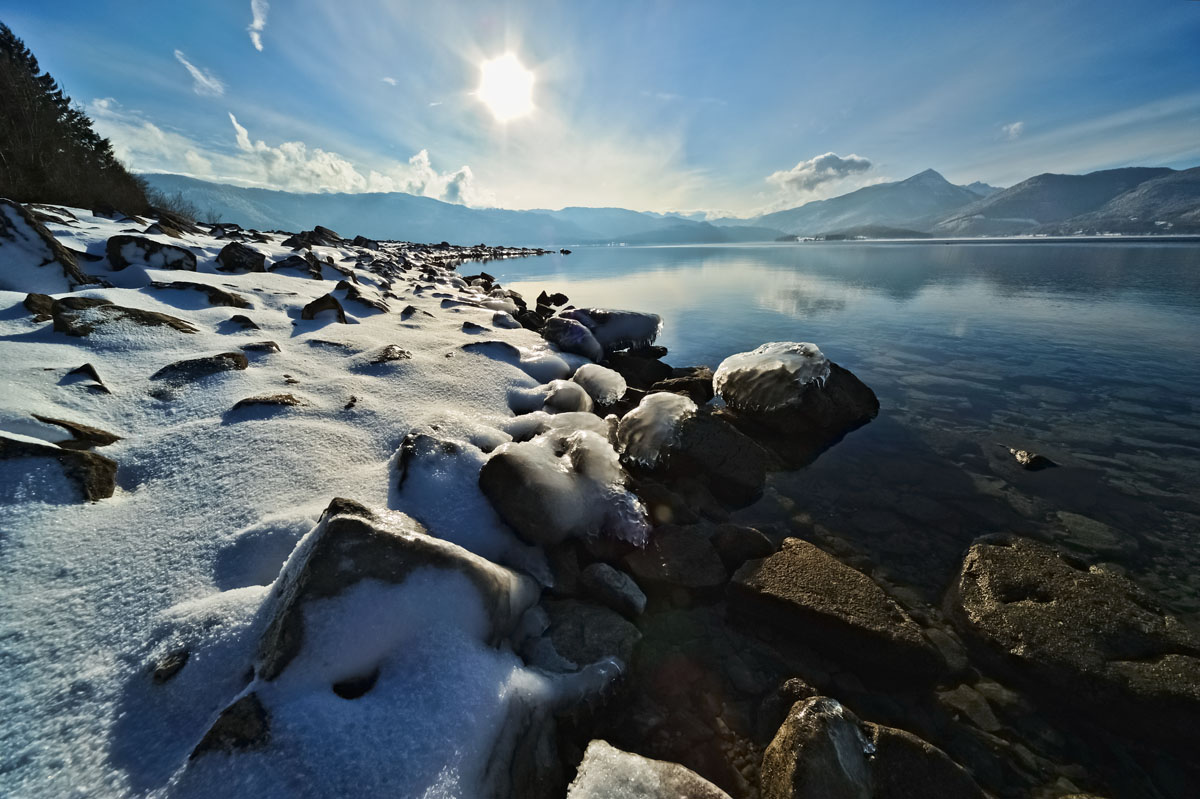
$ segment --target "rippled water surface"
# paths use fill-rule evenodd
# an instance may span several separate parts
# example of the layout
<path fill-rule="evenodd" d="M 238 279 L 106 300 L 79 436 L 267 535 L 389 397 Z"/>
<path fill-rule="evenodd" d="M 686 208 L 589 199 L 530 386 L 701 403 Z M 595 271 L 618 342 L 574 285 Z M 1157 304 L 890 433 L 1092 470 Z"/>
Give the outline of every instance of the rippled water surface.
<path fill-rule="evenodd" d="M 653 311 L 664 317 L 668 363 L 717 365 L 724 356 L 776 340 L 812 341 L 874 389 L 883 405 L 878 419 L 847 437 L 806 470 L 774 476 L 765 500 L 739 514 L 741 519 L 818 539 L 851 560 L 935 598 L 954 574 L 964 546 L 981 533 L 1013 531 L 1055 541 L 1087 557 L 1120 564 L 1162 596 L 1178 612 L 1193 615 L 1200 605 L 1200 244 L 1107 242 L 965 243 L 877 243 L 579 249 L 572 254 L 489 264 L 504 284 L 533 298 L 541 289 L 566 292 L 574 304 Z M 1038 450 L 1062 466 L 1033 474 L 1016 467 L 1007 448 Z"/>

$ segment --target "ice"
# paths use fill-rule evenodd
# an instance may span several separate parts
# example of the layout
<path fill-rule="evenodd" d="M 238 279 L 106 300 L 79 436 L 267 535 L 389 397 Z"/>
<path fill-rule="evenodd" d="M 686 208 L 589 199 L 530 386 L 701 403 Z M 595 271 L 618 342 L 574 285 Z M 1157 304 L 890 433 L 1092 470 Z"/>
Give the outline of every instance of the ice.
<path fill-rule="evenodd" d="M 604 349 L 589 329 L 582 323 L 572 318 L 558 316 L 547 320 L 541 331 L 541 335 L 563 352 L 580 355 L 592 361 L 598 361 L 603 358 Z"/>
<path fill-rule="evenodd" d="M 609 437 L 609 423 L 591 412 L 570 412 L 551 414 L 541 411 L 535 411 L 508 421 L 503 427 L 514 441 L 527 441 L 543 433 L 550 431 L 571 432 L 577 430 L 587 430 L 603 437 Z"/>
<path fill-rule="evenodd" d="M 593 402 L 585 388 L 578 383 L 559 379 L 531 389 L 516 389 L 511 393 L 510 406 L 515 413 L 527 413 L 539 410 L 543 410 L 549 413 L 572 412 L 585 412 L 593 410 Z"/>
<path fill-rule="evenodd" d="M 799 402 L 806 387 L 812 384 L 820 387 L 830 374 L 829 362 L 814 343 L 772 342 L 763 345 L 751 352 L 735 354 L 723 360 L 714 375 L 714 390 L 730 407 L 738 410 L 761 411 L 776 410 Z"/>
<path fill-rule="evenodd" d="M 627 385 L 624 377 L 614 370 L 595 364 L 585 364 L 577 369 L 571 380 L 581 385 L 595 402 L 601 405 L 612 405 L 623 397 L 627 389 Z"/>
<path fill-rule="evenodd" d="M 664 451 L 677 441 L 681 422 L 697 413 L 697 406 L 690 398 L 665 391 L 644 396 L 637 407 L 621 418 L 617 433 L 618 445 L 622 456 L 651 469 L 658 463 Z"/>
<path fill-rule="evenodd" d="M 608 352 L 629 348 L 636 348 L 650 345 L 656 340 L 662 328 L 662 318 L 655 314 L 632 311 L 593 308 L 564 311 L 560 316 L 580 322 L 588 329 L 603 349 Z"/>

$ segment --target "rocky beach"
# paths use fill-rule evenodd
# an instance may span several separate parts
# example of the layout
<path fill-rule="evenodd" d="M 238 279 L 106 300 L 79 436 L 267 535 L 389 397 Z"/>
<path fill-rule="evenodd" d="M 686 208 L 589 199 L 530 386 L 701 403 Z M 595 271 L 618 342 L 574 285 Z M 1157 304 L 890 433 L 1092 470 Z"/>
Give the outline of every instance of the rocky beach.
<path fill-rule="evenodd" d="M 1200 636 L 1113 564 L 1011 530 L 979 529 L 936 586 L 917 582 L 923 530 L 910 528 L 868 557 L 841 550 L 824 531 L 738 524 L 737 511 L 761 499 L 769 474 L 804 468 L 888 408 L 821 342 L 772 342 L 712 365 L 671 364 L 654 314 L 576 306 L 561 292 L 521 297 L 487 271 L 495 261 L 547 255 L 540 249 L 378 241 L 318 227 L 297 233 L 1 200 L 0 205 L 0 333 L 5 388 L 0 406 L 0 657 L 5 679 L 0 785 L 12 795 L 386 795 L 589 799 L 593 797 L 1186 797 L 1200 779 L 1191 755 L 1200 723 Z M 1005 456 L 1029 479 L 1054 464 L 1023 449 Z"/>

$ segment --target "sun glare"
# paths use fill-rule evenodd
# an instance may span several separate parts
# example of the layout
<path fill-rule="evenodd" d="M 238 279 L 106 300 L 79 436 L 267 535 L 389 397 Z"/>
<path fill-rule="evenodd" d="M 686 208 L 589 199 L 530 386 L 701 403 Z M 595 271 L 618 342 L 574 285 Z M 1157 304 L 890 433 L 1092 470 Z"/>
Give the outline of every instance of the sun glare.
<path fill-rule="evenodd" d="M 485 62 L 481 66 L 481 81 L 476 94 L 499 122 L 508 122 L 528 114 L 533 110 L 532 91 L 535 78 L 532 72 L 523 66 L 517 57 L 511 53 L 507 53 L 502 56 Z"/>

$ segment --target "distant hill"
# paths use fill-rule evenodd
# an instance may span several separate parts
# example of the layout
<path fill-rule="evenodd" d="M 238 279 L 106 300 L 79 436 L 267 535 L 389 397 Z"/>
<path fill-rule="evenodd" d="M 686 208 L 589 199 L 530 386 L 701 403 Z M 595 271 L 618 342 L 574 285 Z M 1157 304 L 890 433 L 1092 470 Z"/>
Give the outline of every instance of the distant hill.
<path fill-rule="evenodd" d="M 1172 173 L 1148 180 L 1113 198 L 1097 210 L 1070 218 L 1064 222 L 1043 226 L 1038 232 L 1064 234 L 1081 233 L 1175 233 L 1200 234 L 1200 167 Z"/>
<path fill-rule="evenodd" d="M 999 187 L 993 186 L 980 181 L 976 181 L 969 184 L 963 185 L 962 187 L 982 197 L 986 197 L 997 192 L 1003 190 Z"/>
<path fill-rule="evenodd" d="M 719 224 L 752 225 L 779 229 L 793 235 L 812 236 L 831 231 L 839 231 L 865 225 L 880 225 L 899 228 L 923 229 L 954 211 L 981 199 L 978 193 L 950 183 L 935 170 L 929 169 L 902 181 L 873 185 L 837 197 L 808 203 L 799 207 L 760 216 L 750 220 L 722 219 Z"/>
<path fill-rule="evenodd" d="M 535 246 L 622 243 L 637 244 L 678 244 L 741 241 L 771 241 L 782 233 L 778 230 L 741 227 L 731 230 L 717 229 L 713 225 L 669 215 L 650 214 L 623 209 L 570 207 L 555 211 L 537 210 L 476 209 L 403 193 L 337 194 L 302 194 L 208 182 L 177 175 L 151 174 L 143 176 L 150 186 L 165 193 L 181 195 L 208 215 L 256 229 L 302 230 L 320 224 L 350 235 L 423 242 L 447 241 L 456 244 L 486 243 Z"/>
<path fill-rule="evenodd" d="M 863 225 L 838 231 L 829 232 L 818 235 L 817 239 L 828 241 L 863 239 L 925 239 L 932 238 L 932 234 L 920 231 L 904 228 L 896 228 L 879 225 Z"/>
<path fill-rule="evenodd" d="M 955 211 L 936 223 L 932 229 L 936 234 L 959 236 L 1002 235 L 1030 232 L 1047 224 L 1063 222 L 1071 218 L 1098 210 L 1111 200 L 1149 180 L 1172 174 L 1173 169 L 1132 167 L 1095 172 L 1083 175 L 1042 174 L 990 195 Z"/>

